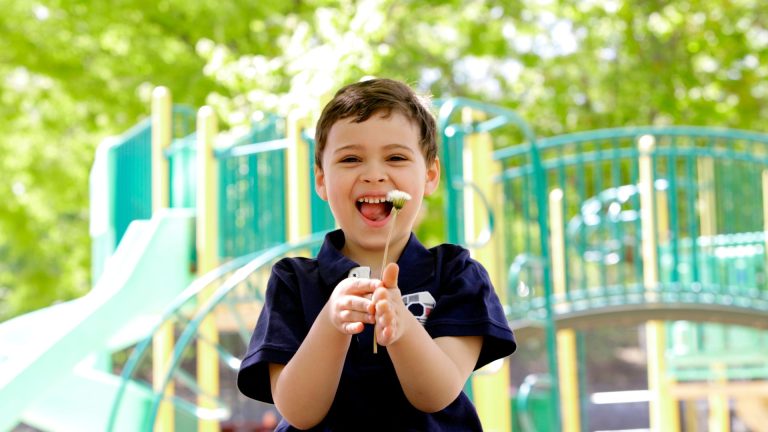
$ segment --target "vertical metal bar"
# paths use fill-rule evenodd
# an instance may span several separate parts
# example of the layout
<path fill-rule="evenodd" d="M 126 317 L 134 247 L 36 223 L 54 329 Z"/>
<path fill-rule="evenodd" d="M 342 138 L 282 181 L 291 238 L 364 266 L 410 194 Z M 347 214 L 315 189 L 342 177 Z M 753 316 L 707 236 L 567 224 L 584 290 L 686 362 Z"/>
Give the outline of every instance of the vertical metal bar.
<path fill-rule="evenodd" d="M 563 198 L 561 204 L 563 214 L 565 214 L 567 207 L 566 198 L 568 194 L 567 179 L 565 157 L 565 150 L 563 145 L 558 146 L 556 151 L 557 155 L 554 159 L 556 162 L 556 185 L 563 193 Z M 570 260 L 566 259 L 564 265 L 564 269 L 566 280 L 567 280 L 572 276 L 573 264 Z M 563 247 L 565 251 L 568 251 L 571 246 L 567 235 L 563 235 Z M 552 153 L 556 152 L 553 148 Z M 577 206 L 577 211 L 579 210 Z"/>
<path fill-rule="evenodd" d="M 168 207 L 169 203 L 168 163 L 164 153 L 170 144 L 171 138 L 171 93 L 166 87 L 158 87 L 153 90 L 152 107 L 152 190 L 152 204 L 153 214 Z M 163 379 L 171 359 L 174 341 L 173 323 L 169 321 L 160 327 L 153 338 L 153 386 L 155 391 L 163 394 L 163 402 L 160 404 L 155 429 L 164 432 L 174 430 L 174 413 L 173 406 L 170 400 L 174 394 L 172 382 L 163 388 Z"/>
<path fill-rule="evenodd" d="M 594 164 L 593 176 L 594 188 L 593 196 L 597 196 L 604 191 L 603 178 L 602 141 L 595 141 L 594 145 L 596 157 Z M 601 259 L 599 263 L 598 290 L 598 295 L 604 297 L 606 292 L 608 267 L 607 266 L 606 257 L 601 255 Z M 610 239 L 608 239 L 608 235 L 609 226 L 613 224 L 608 221 L 606 219 L 600 228 L 601 233 L 601 237 L 605 237 L 604 241 L 610 243 Z M 606 214 L 601 216 L 607 218 L 607 211 Z"/>
<path fill-rule="evenodd" d="M 576 142 L 574 151 L 578 156 L 575 163 L 576 179 L 576 188 L 577 194 L 575 201 L 582 204 L 587 198 L 586 182 L 587 172 L 586 165 L 583 157 L 584 151 L 584 146 L 583 142 Z M 584 229 L 579 230 L 578 236 L 580 261 L 584 262 L 585 258 L 585 253 L 588 246 L 587 231 L 585 225 Z M 582 292 L 586 292 L 589 285 L 586 261 L 580 274 L 580 281 L 578 289 Z"/>
<path fill-rule="evenodd" d="M 668 236 L 669 246 L 672 256 L 672 267 L 670 271 L 669 279 L 673 287 L 678 287 L 677 283 L 680 281 L 679 269 L 681 260 L 679 245 L 679 218 L 678 214 L 679 210 L 678 199 L 678 175 L 677 171 L 678 157 L 677 137 L 674 135 L 669 136 L 670 143 L 669 168 L 667 196 L 668 204 L 668 209 L 660 209 L 656 216 L 660 218 L 668 218 L 669 224 L 665 237 Z"/>
<path fill-rule="evenodd" d="M 640 176 L 640 191 L 642 222 L 643 278 L 646 302 L 652 303 L 658 301 L 658 251 L 656 243 L 657 232 L 655 215 L 654 172 L 652 157 L 655 141 L 652 135 L 644 135 L 639 138 L 638 145 L 640 156 L 639 164 Z M 659 431 L 676 430 L 679 423 L 677 410 L 669 391 L 666 373 L 665 350 L 666 329 L 663 321 L 649 321 L 646 325 L 646 340 L 648 355 L 648 369 L 649 389 L 652 395 L 649 409 L 651 429 Z"/>
<path fill-rule="evenodd" d="M 608 283 L 616 284 L 628 281 L 626 277 L 625 260 L 624 230 L 623 221 L 620 219 L 617 223 L 611 225 L 611 234 L 617 241 L 620 249 L 616 252 L 619 254 L 619 260 L 616 264 L 615 279 Z M 613 154 L 611 168 L 611 184 L 616 188 L 622 187 L 623 183 L 621 179 L 621 167 L 622 161 L 619 155 L 620 143 L 619 138 L 615 137 L 611 139 Z M 620 207 L 619 212 L 624 212 Z"/>
<path fill-rule="evenodd" d="M 555 318 L 553 306 L 553 296 L 549 266 L 547 210 L 548 203 L 546 179 L 546 174 L 539 153 L 539 149 L 535 141 L 531 139 L 530 150 L 531 162 L 536 193 L 537 214 L 541 255 L 544 264 L 542 278 L 544 289 L 545 308 L 547 316 L 545 325 L 549 372 L 551 379 L 550 400 L 554 407 L 555 415 L 553 419 L 553 430 L 560 430 L 561 416 L 559 402 L 558 366 L 556 357 L 557 349 L 557 344 Z"/>
<path fill-rule="evenodd" d="M 696 203 L 697 189 L 692 185 L 687 195 L 688 219 L 688 227 L 687 232 L 690 239 L 690 247 L 691 273 L 690 282 L 696 283 L 701 282 L 700 278 L 699 253 L 697 242 L 699 231 L 696 214 Z M 697 178 L 694 165 L 695 154 L 686 157 L 686 177 L 692 181 Z"/>
<path fill-rule="evenodd" d="M 561 387 L 560 396 L 560 406 L 562 410 L 561 427 L 562 432 L 579 432 L 580 428 L 579 391 L 576 349 L 576 335 L 574 329 L 559 329 L 556 336 L 557 340 L 557 346 L 558 382 Z M 549 194 L 551 251 L 552 279 L 552 293 L 557 300 L 555 307 L 556 311 L 570 302 L 566 295 L 567 289 L 565 266 L 566 260 L 563 212 L 563 190 L 555 189 Z"/>
<path fill-rule="evenodd" d="M 213 156 L 213 143 L 217 134 L 217 123 L 214 111 L 209 106 L 203 106 L 198 112 L 197 147 L 196 168 L 198 183 L 196 203 L 197 207 L 196 236 L 197 262 L 198 275 L 203 275 L 216 268 L 217 263 L 215 247 L 217 234 L 216 193 L 218 189 L 216 182 L 215 163 Z M 219 335 L 214 313 L 206 315 L 201 323 L 198 332 L 196 367 L 197 365 L 197 380 L 199 384 L 198 405 L 203 408 L 212 409 L 216 408 L 215 398 L 220 394 L 219 371 L 219 362 L 216 346 L 219 342 Z M 218 432 L 221 427 L 216 419 L 201 419 L 198 422 L 198 432 Z M 200 304 L 206 304 L 216 286 L 212 285 L 199 294 Z"/>

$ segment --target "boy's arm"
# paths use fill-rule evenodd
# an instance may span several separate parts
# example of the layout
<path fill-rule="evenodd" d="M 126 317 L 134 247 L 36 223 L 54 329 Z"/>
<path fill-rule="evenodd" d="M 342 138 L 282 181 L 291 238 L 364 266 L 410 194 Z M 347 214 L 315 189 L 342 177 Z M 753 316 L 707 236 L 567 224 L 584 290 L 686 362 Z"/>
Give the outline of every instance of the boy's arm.
<path fill-rule="evenodd" d="M 306 337 L 295 354 L 286 365 L 270 364 L 269 369 L 273 401 L 281 415 L 292 425 L 300 429 L 307 429 L 321 422 L 330 408 L 335 396 L 352 335 L 361 332 L 365 323 L 373 323 L 373 318 L 368 312 L 371 302 L 364 296 L 371 293 L 377 281 L 365 279 L 346 279 L 337 286 L 329 300 L 318 315 Z"/>
<path fill-rule="evenodd" d="M 444 337 L 433 339 L 403 303 L 396 284 L 398 270 L 396 265 L 389 265 L 386 270 L 383 279 L 384 289 L 379 288 L 374 295 L 376 306 L 377 324 L 381 333 L 378 338 L 381 345 L 386 345 L 402 387 L 410 403 L 420 410 L 426 412 L 435 412 L 443 409 L 456 399 L 463 388 L 478 359 L 482 345 L 482 336 Z"/>
<path fill-rule="evenodd" d="M 462 390 L 478 359 L 482 343 L 482 336 L 452 337 L 443 337 L 432 339 L 420 323 L 414 317 L 415 325 L 410 325 L 401 338 L 387 347 L 403 390 L 410 403 L 420 410 L 426 412 L 435 412 L 443 409 L 456 399 Z"/>

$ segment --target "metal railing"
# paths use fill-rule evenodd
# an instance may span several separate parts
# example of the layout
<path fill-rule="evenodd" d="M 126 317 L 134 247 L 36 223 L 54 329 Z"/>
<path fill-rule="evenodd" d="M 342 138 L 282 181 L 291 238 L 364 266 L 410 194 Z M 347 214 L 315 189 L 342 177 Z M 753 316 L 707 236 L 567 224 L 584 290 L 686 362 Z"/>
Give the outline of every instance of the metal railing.
<path fill-rule="evenodd" d="M 196 344 L 203 344 L 213 348 L 218 355 L 221 375 L 233 377 L 239 368 L 240 358 L 248 345 L 252 331 L 262 303 L 267 280 L 272 266 L 279 259 L 286 256 L 309 255 L 320 245 L 325 233 L 317 233 L 299 242 L 277 246 L 233 260 L 193 282 L 168 309 L 149 336 L 137 344 L 122 370 L 122 383 L 114 402 L 108 430 L 115 430 L 121 416 L 131 414 L 121 411 L 127 387 L 141 382 L 151 399 L 147 401 L 146 430 L 152 430 L 161 403 L 170 403 L 174 408 L 177 425 L 204 419 L 221 421 L 229 419 L 236 407 L 232 407 L 243 399 L 229 381 L 221 384 L 221 395 L 204 394 L 197 385 L 195 366 L 189 359 L 194 358 Z M 147 372 L 152 343 L 152 337 L 162 325 L 172 325 L 177 336 L 167 371 L 157 389 L 166 389 L 170 385 L 174 390 L 171 396 L 161 390 L 153 390 Z M 202 320 L 212 316 L 219 325 L 220 337 L 218 341 L 202 339 L 198 333 Z"/>

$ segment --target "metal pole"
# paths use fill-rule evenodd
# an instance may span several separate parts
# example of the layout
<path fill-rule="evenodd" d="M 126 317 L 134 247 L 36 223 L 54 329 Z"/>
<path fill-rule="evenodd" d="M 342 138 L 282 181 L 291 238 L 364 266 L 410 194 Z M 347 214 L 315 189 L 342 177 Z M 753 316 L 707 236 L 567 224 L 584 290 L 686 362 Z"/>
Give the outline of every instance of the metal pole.
<path fill-rule="evenodd" d="M 172 108 L 170 91 L 164 87 L 156 87 L 153 92 L 152 98 L 151 131 L 152 140 L 151 151 L 152 183 L 152 203 L 153 215 L 169 206 L 169 169 L 165 151 L 170 144 L 172 137 Z M 155 430 L 165 432 L 174 431 L 174 412 L 171 400 L 174 394 L 174 388 L 171 382 L 165 388 L 161 388 L 172 355 L 174 339 L 172 322 L 167 322 L 161 326 L 153 337 L 153 385 L 155 391 L 164 393 L 163 401 L 158 411 L 158 417 Z"/>
<path fill-rule="evenodd" d="M 214 111 L 207 105 L 198 110 L 196 139 L 197 151 L 196 155 L 197 189 L 196 203 L 197 211 L 197 270 L 199 275 L 203 275 L 215 268 L 217 264 L 217 214 L 218 204 L 216 196 L 218 188 L 213 145 L 217 131 L 217 121 Z M 214 410 L 217 404 L 215 400 L 220 393 L 219 372 L 219 359 L 216 345 L 220 342 L 215 313 L 211 313 L 204 318 L 200 325 L 197 346 L 197 373 L 200 390 L 198 397 L 198 405 L 204 409 Z M 198 432 L 217 432 L 221 429 L 217 419 L 199 419 L 198 424 Z M 200 293 L 200 304 L 205 304 L 213 293 L 214 285 Z"/>

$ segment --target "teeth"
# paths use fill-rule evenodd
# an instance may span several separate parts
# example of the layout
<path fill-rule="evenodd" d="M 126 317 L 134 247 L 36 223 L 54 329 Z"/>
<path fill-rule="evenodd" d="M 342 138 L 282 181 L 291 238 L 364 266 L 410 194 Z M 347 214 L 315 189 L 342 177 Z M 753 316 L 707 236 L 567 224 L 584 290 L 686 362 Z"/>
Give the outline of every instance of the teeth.
<path fill-rule="evenodd" d="M 386 202 L 386 198 L 382 197 L 362 197 L 357 200 L 358 202 L 363 203 L 373 203 L 373 204 Z"/>

